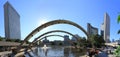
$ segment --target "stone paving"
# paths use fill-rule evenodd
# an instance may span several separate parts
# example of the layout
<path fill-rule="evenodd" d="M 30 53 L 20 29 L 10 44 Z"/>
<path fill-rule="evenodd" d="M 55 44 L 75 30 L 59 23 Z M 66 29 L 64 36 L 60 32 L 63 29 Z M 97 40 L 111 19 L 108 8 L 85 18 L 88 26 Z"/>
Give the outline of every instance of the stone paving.
<path fill-rule="evenodd" d="M 0 57 L 9 57 L 7 55 L 11 54 L 13 52 L 9 51 L 3 51 L 5 52 L 0 52 Z"/>
<path fill-rule="evenodd" d="M 109 54 L 108 57 L 115 57 L 115 55 Z M 86 55 L 82 55 L 84 56 L 78 56 L 81 57 L 90 57 Z M 93 55 L 93 57 L 94 57 L 94 56 Z"/>

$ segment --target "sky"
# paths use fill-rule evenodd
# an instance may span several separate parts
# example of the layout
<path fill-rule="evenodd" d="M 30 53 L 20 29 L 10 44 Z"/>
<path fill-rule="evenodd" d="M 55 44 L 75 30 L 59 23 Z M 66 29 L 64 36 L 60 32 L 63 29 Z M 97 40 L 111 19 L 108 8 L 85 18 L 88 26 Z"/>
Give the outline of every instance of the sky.
<path fill-rule="evenodd" d="M 87 23 L 91 23 L 92 26 L 98 28 L 100 34 L 100 31 L 101 27 L 100 27 L 104 20 L 104 14 L 107 13 L 110 17 L 110 40 L 114 39 L 116 40 L 120 38 L 120 35 L 117 34 L 117 32 L 120 28 L 120 24 L 117 23 L 117 17 L 119 13 L 120 15 L 120 0 L 31 0 L 0 0 L 0 36 L 5 37 L 4 26 L 4 12 L 3 5 L 4 5 L 6 1 L 9 1 L 10 3 L 16 10 L 20 15 L 21 31 L 21 39 L 23 40 L 28 35 L 36 28 L 44 23 L 54 20 L 62 19 L 67 20 L 69 20 L 78 24 L 84 28 L 86 31 L 87 29 Z M 56 24 L 58 25 L 53 25 L 46 28 L 41 31 L 34 36 L 30 40 L 30 41 L 37 37 L 38 36 L 48 31 L 55 30 L 62 30 L 67 31 L 73 34 L 78 34 L 79 36 L 86 37 L 86 36 L 82 31 L 75 27 L 67 24 Z M 49 40 L 63 40 L 63 38 L 57 37 L 58 38 L 52 37 L 50 37 Z M 65 33 L 51 33 L 50 36 L 51 34 L 66 35 Z M 71 39 L 71 36 L 70 37 Z"/>

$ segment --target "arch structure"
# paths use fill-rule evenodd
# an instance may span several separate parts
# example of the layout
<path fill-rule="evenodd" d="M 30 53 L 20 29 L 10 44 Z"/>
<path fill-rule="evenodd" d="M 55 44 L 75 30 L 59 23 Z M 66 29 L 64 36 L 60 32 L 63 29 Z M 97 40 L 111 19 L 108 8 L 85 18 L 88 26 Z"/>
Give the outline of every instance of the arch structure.
<path fill-rule="evenodd" d="M 45 36 L 36 41 L 35 43 L 40 41 L 45 38 L 49 37 L 56 36 L 64 38 L 64 36 L 58 35 L 48 35 L 46 36 Z M 70 40 L 68 40 L 70 44 L 71 43 L 73 45 L 75 44 Z"/>
<path fill-rule="evenodd" d="M 78 28 L 84 32 L 87 37 L 88 38 L 89 38 L 89 34 L 87 33 L 85 29 L 82 28 L 82 27 L 75 23 L 71 21 L 65 20 L 55 20 L 48 22 L 38 27 L 29 34 L 19 46 L 18 49 L 20 49 L 23 44 L 31 38 L 34 36 L 32 35 L 34 35 L 43 29 L 49 26 L 57 24 L 67 24 L 72 25 Z"/>
<path fill-rule="evenodd" d="M 32 43 L 29 44 L 29 46 L 30 46 L 38 40 L 42 38 L 40 37 L 42 37 L 50 33 L 60 32 L 68 34 L 74 37 L 75 39 L 76 37 L 77 42 L 81 41 L 77 38 L 79 37 L 77 37 L 71 33 L 66 31 L 60 30 L 52 30 L 54 31 L 49 31 L 45 33 L 42 34 L 33 40 Z"/>
<path fill-rule="evenodd" d="M 37 42 L 45 38 L 49 37 L 56 36 L 64 38 L 64 36 L 60 35 L 49 35 L 45 36 L 36 41 Z"/>

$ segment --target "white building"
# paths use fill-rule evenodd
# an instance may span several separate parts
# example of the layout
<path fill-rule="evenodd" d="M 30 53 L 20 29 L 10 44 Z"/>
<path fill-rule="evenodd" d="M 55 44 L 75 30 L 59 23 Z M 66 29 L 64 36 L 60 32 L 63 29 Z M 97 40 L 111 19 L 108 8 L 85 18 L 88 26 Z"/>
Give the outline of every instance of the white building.
<path fill-rule="evenodd" d="M 20 26 L 20 16 L 17 12 L 12 6 L 9 2 L 6 2 L 4 5 L 4 19 L 5 33 L 5 38 L 10 39 L 21 39 L 21 35 Z"/>
<path fill-rule="evenodd" d="M 106 43 L 110 42 L 109 38 L 110 40 L 110 18 L 108 14 L 106 13 L 105 12 L 104 18 L 104 22 L 101 26 L 101 34 L 103 34 L 104 39 Z"/>

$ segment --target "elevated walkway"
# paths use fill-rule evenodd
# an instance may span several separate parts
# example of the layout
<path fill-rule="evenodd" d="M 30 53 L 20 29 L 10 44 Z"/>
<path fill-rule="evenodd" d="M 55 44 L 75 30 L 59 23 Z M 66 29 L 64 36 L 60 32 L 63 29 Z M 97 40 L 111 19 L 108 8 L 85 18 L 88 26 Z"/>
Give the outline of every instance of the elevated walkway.
<path fill-rule="evenodd" d="M 19 46 L 21 44 L 17 42 L 12 42 L 0 41 L 0 46 Z M 23 44 L 23 46 L 28 46 L 28 44 Z"/>

